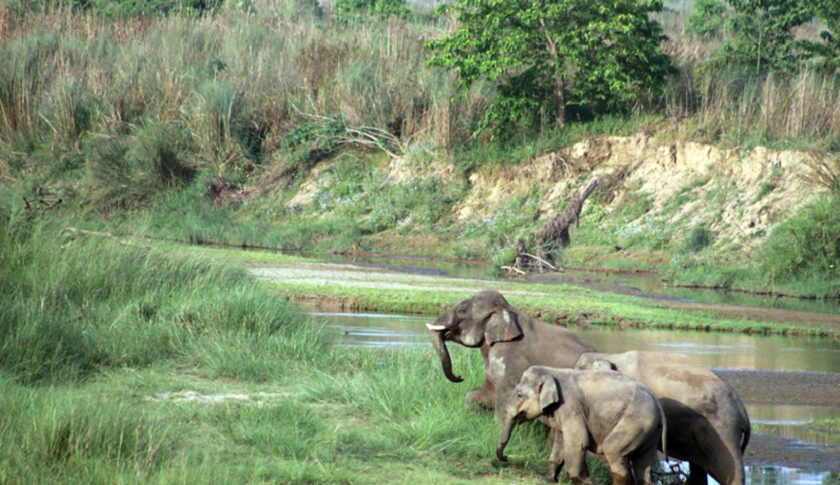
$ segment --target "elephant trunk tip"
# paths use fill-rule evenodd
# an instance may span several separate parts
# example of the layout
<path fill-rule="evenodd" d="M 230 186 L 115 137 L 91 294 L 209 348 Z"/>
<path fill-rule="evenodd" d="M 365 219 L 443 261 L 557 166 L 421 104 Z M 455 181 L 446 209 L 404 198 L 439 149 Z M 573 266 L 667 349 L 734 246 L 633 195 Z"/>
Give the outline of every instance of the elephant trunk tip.
<path fill-rule="evenodd" d="M 497 449 L 496 451 L 496 455 L 499 460 L 503 462 L 507 462 L 508 458 L 504 455 L 504 446 L 500 445 Z"/>

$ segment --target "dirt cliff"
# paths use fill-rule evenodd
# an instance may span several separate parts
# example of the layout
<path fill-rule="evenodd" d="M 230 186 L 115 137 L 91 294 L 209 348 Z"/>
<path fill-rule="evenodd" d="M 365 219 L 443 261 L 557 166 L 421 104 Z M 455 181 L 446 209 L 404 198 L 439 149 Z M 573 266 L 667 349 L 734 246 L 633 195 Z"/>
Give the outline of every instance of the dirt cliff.
<path fill-rule="evenodd" d="M 815 197 L 828 190 L 820 181 L 815 167 L 838 167 L 826 154 L 790 150 L 774 151 L 759 147 L 748 149 L 723 149 L 692 142 L 658 142 L 649 133 L 643 132 L 631 137 L 606 136 L 584 140 L 562 150 L 533 159 L 505 165 L 483 164 L 469 175 L 470 188 L 468 194 L 455 206 L 453 218 L 460 222 L 491 216 L 515 197 L 538 195 L 541 220 L 546 220 L 563 207 L 566 198 L 596 177 L 600 180 L 598 194 L 585 204 L 583 218 L 594 212 L 610 213 L 628 204 L 643 202 L 642 215 L 628 224 L 628 231 L 687 231 L 698 225 L 704 225 L 720 236 L 715 239 L 715 244 L 733 244 L 747 250 L 760 244 L 775 225 L 794 214 Z M 436 159 L 419 164 L 401 157 L 391 159 L 387 168 L 390 180 L 396 183 L 409 179 L 433 176 L 454 181 L 462 173 L 455 165 Z M 312 203 L 319 188 L 330 183 L 330 171 L 320 164 L 312 170 L 288 205 L 301 207 Z M 838 168 L 826 169 L 837 175 Z"/>

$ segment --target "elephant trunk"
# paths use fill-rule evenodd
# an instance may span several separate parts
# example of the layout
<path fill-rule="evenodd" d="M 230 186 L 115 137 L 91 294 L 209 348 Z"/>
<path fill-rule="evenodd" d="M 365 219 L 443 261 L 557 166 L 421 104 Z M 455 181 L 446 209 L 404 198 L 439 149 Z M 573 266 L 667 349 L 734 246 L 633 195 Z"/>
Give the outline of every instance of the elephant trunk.
<path fill-rule="evenodd" d="M 441 361 L 444 373 L 449 380 L 455 383 L 458 383 L 463 381 L 462 377 L 457 376 L 453 373 L 451 360 L 445 341 L 446 331 L 433 329 L 429 327 L 434 333 L 432 340 L 433 346 Z"/>
<path fill-rule="evenodd" d="M 518 415 L 511 416 L 511 413 L 507 413 L 504 419 L 502 427 L 502 433 L 500 438 L 500 442 L 497 448 L 496 453 L 497 458 L 501 461 L 506 462 L 508 458 L 504 455 L 504 451 L 509 440 L 511 433 L 517 422 Z"/>

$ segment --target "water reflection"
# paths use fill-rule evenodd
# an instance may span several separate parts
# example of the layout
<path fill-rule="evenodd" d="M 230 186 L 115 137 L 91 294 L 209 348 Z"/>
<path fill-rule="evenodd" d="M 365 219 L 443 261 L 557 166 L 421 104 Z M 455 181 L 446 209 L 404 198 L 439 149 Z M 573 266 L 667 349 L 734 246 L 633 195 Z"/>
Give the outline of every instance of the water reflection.
<path fill-rule="evenodd" d="M 752 336 L 734 333 L 644 330 L 629 330 L 619 331 L 594 327 L 587 329 L 574 329 L 596 348 L 605 352 L 621 352 L 629 350 L 647 350 L 676 352 L 686 354 L 706 366 L 714 368 L 743 369 L 756 369 L 786 371 L 840 372 L 840 341 L 814 338 L 810 339 L 793 339 L 781 336 Z"/>
<path fill-rule="evenodd" d="M 325 322 L 325 328 L 333 334 L 341 345 L 353 347 L 386 348 L 397 348 L 405 346 L 429 343 L 429 337 L 425 325 L 429 318 L 425 317 L 394 315 L 342 313 L 309 313 L 313 316 Z"/>
<path fill-rule="evenodd" d="M 763 467 L 747 466 L 747 484 L 752 485 L 835 485 L 840 483 L 840 474 L 833 472 L 827 472 L 816 470 L 812 470 L 783 467 Z"/>
<path fill-rule="evenodd" d="M 801 469 L 778 466 L 746 466 L 746 485 L 835 485 L 840 484 L 840 473 L 817 470 Z M 679 462 L 679 469 L 687 475 L 689 471 L 687 462 Z M 677 464 L 673 462 L 663 463 L 662 469 L 667 470 Z M 708 485 L 720 485 L 712 477 L 708 477 Z"/>
<path fill-rule="evenodd" d="M 781 371 L 840 372 L 840 341 L 824 339 L 789 338 L 781 336 L 751 336 L 733 333 L 675 331 L 627 329 L 622 331 L 593 327 L 585 329 L 574 328 L 576 332 L 602 352 L 621 352 L 629 350 L 647 350 L 679 352 L 690 356 L 702 364 L 712 368 L 743 369 L 756 369 Z M 327 328 L 338 336 L 343 345 L 381 347 L 421 344 L 429 344 L 429 335 L 424 324 L 429 321 L 430 317 L 394 315 L 338 313 L 312 313 L 318 318 L 323 318 Z"/>

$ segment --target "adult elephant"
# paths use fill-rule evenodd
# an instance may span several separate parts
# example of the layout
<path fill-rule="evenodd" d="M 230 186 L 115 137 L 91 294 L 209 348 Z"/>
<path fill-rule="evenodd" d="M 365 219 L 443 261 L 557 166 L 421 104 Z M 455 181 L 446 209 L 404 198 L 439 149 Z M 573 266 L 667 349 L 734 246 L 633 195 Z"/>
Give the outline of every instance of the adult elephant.
<path fill-rule="evenodd" d="M 659 398 L 667 420 L 667 438 L 668 456 L 689 462 L 690 472 L 687 485 L 707 484 L 707 473 L 722 485 L 740 485 L 745 483 L 743 454 L 749 441 L 751 430 L 750 420 L 742 402 L 733 389 L 710 370 L 684 355 L 669 352 L 631 351 L 619 354 L 589 353 L 582 354 L 576 365 L 577 369 L 602 368 L 605 360 L 615 370 L 638 380 L 647 385 Z"/>
<path fill-rule="evenodd" d="M 480 387 L 467 395 L 466 403 L 496 408 L 497 416 L 501 417 L 501 410 L 525 371 L 534 364 L 560 368 L 573 368 L 582 353 L 595 351 L 593 347 L 575 333 L 565 328 L 547 324 L 533 318 L 511 306 L 499 292 L 486 289 L 456 304 L 439 317 L 434 324 L 426 324 L 433 334 L 433 344 L 441 360 L 445 375 L 451 382 L 461 382 L 461 378 L 454 374 L 446 342 L 451 341 L 473 348 L 480 347 L 483 356 L 486 380 Z"/>

